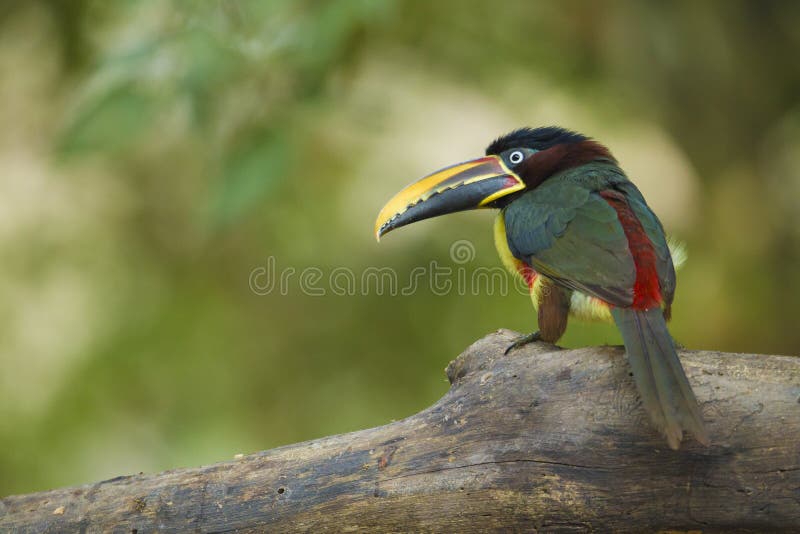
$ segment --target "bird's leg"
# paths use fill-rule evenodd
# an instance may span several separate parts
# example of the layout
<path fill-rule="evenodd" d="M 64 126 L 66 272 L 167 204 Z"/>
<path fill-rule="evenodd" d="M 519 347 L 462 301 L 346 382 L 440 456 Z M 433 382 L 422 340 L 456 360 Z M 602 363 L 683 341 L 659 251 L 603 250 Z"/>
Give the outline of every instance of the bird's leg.
<path fill-rule="evenodd" d="M 567 326 L 571 295 L 571 291 L 561 288 L 548 278 L 543 278 L 542 282 L 538 287 L 538 293 L 532 295 L 538 300 L 538 325 L 540 330 L 518 338 L 506 349 L 505 355 L 514 349 L 535 341 L 544 341 L 550 343 L 556 343 L 563 335 Z"/>
<path fill-rule="evenodd" d="M 512 350 L 516 348 L 521 347 L 532 342 L 539 341 L 541 338 L 540 330 L 532 333 L 525 335 L 517 337 L 507 348 L 504 353 L 506 355 Z"/>

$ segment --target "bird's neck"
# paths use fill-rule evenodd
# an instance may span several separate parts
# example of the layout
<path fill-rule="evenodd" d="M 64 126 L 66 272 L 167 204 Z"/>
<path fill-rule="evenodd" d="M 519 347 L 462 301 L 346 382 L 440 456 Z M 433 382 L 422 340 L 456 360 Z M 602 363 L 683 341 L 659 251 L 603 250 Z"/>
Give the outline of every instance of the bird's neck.
<path fill-rule="evenodd" d="M 575 143 L 567 143 L 556 145 L 548 149 L 538 152 L 524 162 L 519 174 L 525 182 L 528 189 L 533 189 L 552 176 L 572 168 L 595 162 L 616 164 L 617 162 L 606 147 L 592 140 L 585 140 Z"/>

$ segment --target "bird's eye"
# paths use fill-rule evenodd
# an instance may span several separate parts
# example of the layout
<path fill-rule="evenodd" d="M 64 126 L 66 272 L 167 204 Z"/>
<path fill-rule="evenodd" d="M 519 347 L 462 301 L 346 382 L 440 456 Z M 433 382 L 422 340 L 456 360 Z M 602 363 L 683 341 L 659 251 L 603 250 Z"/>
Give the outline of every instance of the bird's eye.
<path fill-rule="evenodd" d="M 509 155 L 509 162 L 515 165 L 520 163 L 524 160 L 524 155 L 522 151 L 518 150 L 516 150 Z"/>

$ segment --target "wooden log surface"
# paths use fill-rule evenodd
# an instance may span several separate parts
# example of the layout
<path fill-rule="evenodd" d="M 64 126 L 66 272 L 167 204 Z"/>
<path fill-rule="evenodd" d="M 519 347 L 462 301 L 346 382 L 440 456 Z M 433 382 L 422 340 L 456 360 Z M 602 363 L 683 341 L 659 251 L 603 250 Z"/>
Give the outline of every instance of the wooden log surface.
<path fill-rule="evenodd" d="M 713 443 L 708 449 L 686 438 L 680 451 L 672 451 L 650 427 L 641 406 L 621 347 L 604 347 L 564 350 L 539 342 L 503 356 L 503 351 L 516 333 L 501 330 L 476 342 L 446 368 L 452 387 L 440 401 L 424 411 L 385 426 L 287 446 L 214 465 L 147 475 L 125 476 L 89 485 L 3 498 L 0 502 L 0 531 L 5 532 L 388 532 L 471 532 L 500 531 L 538 532 L 647 531 L 757 532 L 800 531 L 800 358 L 682 350 L 681 358 L 703 411 Z"/>

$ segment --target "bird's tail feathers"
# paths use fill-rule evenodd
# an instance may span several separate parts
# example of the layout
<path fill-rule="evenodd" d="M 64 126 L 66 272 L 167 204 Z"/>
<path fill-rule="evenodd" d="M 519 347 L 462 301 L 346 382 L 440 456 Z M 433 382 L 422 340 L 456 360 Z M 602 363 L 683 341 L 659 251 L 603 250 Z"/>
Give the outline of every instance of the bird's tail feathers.
<path fill-rule="evenodd" d="M 632 369 L 634 378 L 645 408 L 656 428 L 663 433 L 671 449 L 678 449 L 685 429 L 690 431 L 701 444 L 709 445 L 710 441 L 702 419 L 702 415 L 695 397 L 676 352 L 673 341 L 669 333 L 660 306 L 645 310 L 637 310 L 622 308 L 612 308 L 612 315 L 622 334 L 628 359 Z"/>

